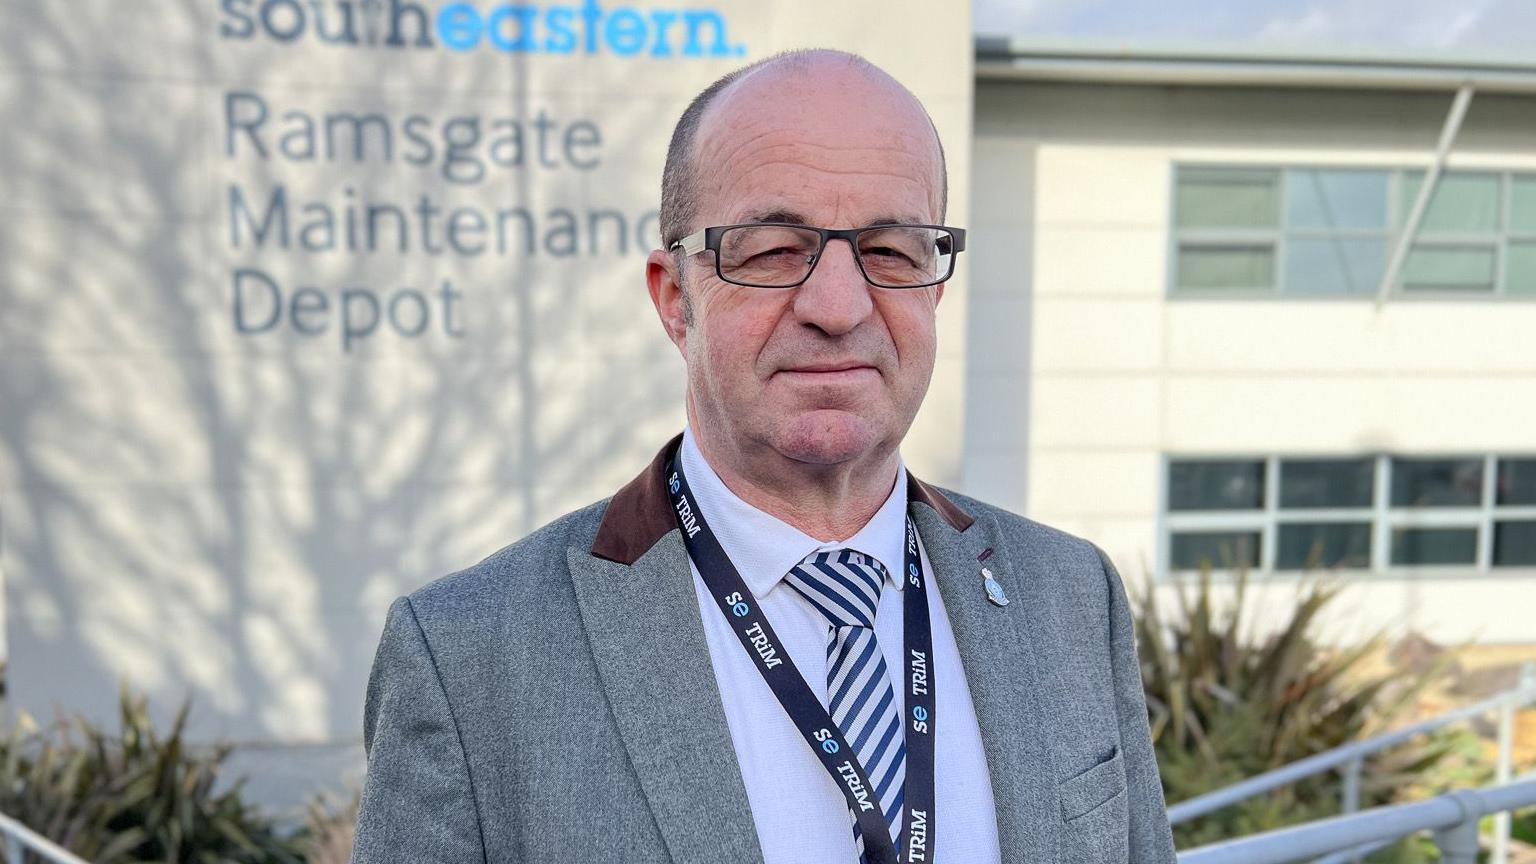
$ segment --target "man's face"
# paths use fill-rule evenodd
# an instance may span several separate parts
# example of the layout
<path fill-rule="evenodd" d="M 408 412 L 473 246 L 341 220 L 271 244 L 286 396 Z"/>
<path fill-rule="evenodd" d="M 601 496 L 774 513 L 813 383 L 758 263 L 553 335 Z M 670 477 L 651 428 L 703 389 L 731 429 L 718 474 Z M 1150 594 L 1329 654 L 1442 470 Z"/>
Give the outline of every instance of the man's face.
<path fill-rule="evenodd" d="M 935 309 L 943 288 L 881 289 L 867 284 L 847 242 L 831 240 L 808 281 L 794 289 L 765 289 L 739 286 L 719 280 L 709 251 L 686 260 L 682 275 L 693 310 L 693 322 L 680 332 L 668 325 L 688 363 L 690 418 L 702 439 L 745 455 L 768 449 L 800 462 L 826 466 L 891 454 L 907 431 L 926 391 L 935 359 Z M 938 224 L 941 216 L 940 157 L 933 131 L 918 105 L 891 84 L 834 62 L 794 71 L 767 70 L 739 81 L 705 117 L 695 145 L 700 216 L 694 227 L 782 220 L 829 228 L 862 227 L 883 222 Z"/>

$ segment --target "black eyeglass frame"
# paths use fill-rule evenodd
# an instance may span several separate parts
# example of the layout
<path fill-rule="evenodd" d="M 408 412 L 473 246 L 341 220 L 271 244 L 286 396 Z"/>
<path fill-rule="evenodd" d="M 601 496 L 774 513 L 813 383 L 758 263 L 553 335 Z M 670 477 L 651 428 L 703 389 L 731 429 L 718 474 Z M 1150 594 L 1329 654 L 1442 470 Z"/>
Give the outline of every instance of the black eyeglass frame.
<path fill-rule="evenodd" d="M 669 251 L 681 249 L 687 257 L 706 251 L 714 252 L 714 268 L 718 277 L 731 284 L 764 289 L 786 289 L 800 286 L 812 275 L 830 240 L 841 239 L 849 243 L 855 262 L 866 282 L 876 287 L 894 290 L 903 290 L 927 287 L 944 283 L 953 276 L 958 255 L 965 247 L 965 229 L 948 226 L 925 224 L 888 224 L 846 229 L 831 229 L 786 222 L 754 222 L 708 227 L 680 239 L 669 246 Z M 820 235 L 820 244 L 803 277 L 793 284 L 784 285 L 743 282 L 727 277 L 721 269 L 719 250 L 722 237 L 728 230 L 754 227 L 784 227 L 813 231 Z M 941 277 L 924 283 L 908 285 L 889 285 L 877 282 L 868 275 L 858 250 L 857 239 L 864 232 L 887 230 L 893 228 L 927 228 L 947 232 L 952 240 L 948 271 Z"/>

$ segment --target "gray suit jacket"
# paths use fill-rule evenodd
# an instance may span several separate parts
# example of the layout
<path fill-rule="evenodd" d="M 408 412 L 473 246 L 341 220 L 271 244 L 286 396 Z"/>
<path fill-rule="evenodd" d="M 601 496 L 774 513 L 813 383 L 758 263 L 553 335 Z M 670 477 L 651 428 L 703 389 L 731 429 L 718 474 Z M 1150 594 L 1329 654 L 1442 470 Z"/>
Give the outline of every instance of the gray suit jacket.
<path fill-rule="evenodd" d="M 390 611 L 368 684 L 364 724 L 369 768 L 352 860 L 358 864 L 609 862 L 763 862 L 712 669 L 685 551 L 662 486 L 662 465 L 675 439 L 648 469 L 611 499 L 560 519 L 467 570 L 445 577 L 396 602 Z M 1091 543 L 912 479 L 909 504 L 949 614 L 978 718 L 995 800 L 1004 863 L 1171 864 L 1174 854 L 1150 738 L 1125 590 L 1111 564 Z M 1001 608 L 986 601 L 980 571 L 983 559 L 1013 602 Z M 947 864 L 943 849 L 943 813 L 937 814 L 936 861 Z"/>

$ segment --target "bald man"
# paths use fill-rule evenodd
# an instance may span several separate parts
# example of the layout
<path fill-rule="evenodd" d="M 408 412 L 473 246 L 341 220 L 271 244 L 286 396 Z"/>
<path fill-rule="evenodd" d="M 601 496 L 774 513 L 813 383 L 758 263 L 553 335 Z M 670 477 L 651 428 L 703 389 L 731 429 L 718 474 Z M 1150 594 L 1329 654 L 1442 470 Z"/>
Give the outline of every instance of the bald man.
<path fill-rule="evenodd" d="M 922 105 L 888 74 L 852 54 L 811 50 L 781 55 L 734 72 L 704 90 L 681 116 L 672 137 L 662 181 L 661 247 L 648 256 L 645 279 L 662 327 L 685 363 L 687 428 L 614 497 L 557 520 L 472 568 L 437 581 L 393 604 L 375 660 L 364 716 L 369 768 L 354 854 L 355 862 L 761 862 L 765 864 L 1174 862 L 1123 587 L 1112 565 L 1093 544 L 920 481 L 906 471 L 899 448 L 929 385 L 936 352 L 936 311 L 965 242 L 964 230 L 944 224 L 947 185 L 942 145 Z"/>

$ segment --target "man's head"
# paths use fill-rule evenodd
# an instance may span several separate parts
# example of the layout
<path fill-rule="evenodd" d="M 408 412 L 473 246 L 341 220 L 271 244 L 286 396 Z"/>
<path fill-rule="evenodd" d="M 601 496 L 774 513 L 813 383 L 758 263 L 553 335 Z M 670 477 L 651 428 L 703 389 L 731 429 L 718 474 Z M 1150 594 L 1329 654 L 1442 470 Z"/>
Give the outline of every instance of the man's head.
<path fill-rule="evenodd" d="M 726 89 L 743 77 L 767 68 L 804 70 L 815 74 L 815 63 L 839 64 L 882 80 L 903 93 L 921 109 L 921 104 L 898 82 L 883 70 L 858 55 L 834 50 L 809 49 L 782 53 L 735 70 L 718 79 L 698 94 L 687 107 L 674 128 L 668 149 L 663 173 L 659 219 L 663 249 L 668 249 L 681 238 L 693 231 L 698 213 L 696 142 L 703 117 Z M 939 150 L 940 216 L 947 207 L 947 172 L 942 147 L 935 130 L 932 137 Z"/>
<path fill-rule="evenodd" d="M 935 356 L 935 310 L 943 285 L 912 289 L 875 288 L 865 281 L 847 241 L 831 240 L 807 281 L 795 288 L 747 288 L 718 278 L 712 251 L 689 256 L 670 248 L 678 239 L 709 226 L 757 222 L 792 222 L 825 228 L 858 228 L 881 223 L 940 224 L 944 216 L 946 185 L 943 154 L 932 123 L 914 96 L 882 70 L 853 55 L 825 50 L 783 54 L 734 73 L 704 91 L 686 111 L 673 136 L 664 174 L 661 225 L 665 249 L 652 252 L 647 270 L 650 292 L 666 329 L 688 364 L 688 417 L 707 452 L 726 460 L 758 460 L 770 452 L 806 465 L 837 466 L 885 459 L 895 452 L 926 392 Z"/>

